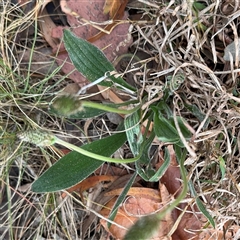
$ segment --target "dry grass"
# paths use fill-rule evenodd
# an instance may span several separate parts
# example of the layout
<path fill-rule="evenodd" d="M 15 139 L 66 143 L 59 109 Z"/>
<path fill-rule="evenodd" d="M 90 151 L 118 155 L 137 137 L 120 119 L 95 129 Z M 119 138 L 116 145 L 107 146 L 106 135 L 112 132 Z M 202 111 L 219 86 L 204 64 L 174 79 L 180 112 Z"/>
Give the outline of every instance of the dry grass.
<path fill-rule="evenodd" d="M 130 13 L 140 13 L 144 19 L 140 19 L 140 23 L 134 21 L 132 34 L 134 41 L 130 50 L 142 59 L 142 67 L 137 69 L 133 77 L 136 83 L 150 92 L 156 89 L 162 89 L 165 85 L 166 77 L 170 75 L 183 74 L 185 79 L 175 92 L 173 85 L 172 108 L 175 114 L 184 117 L 192 128 L 194 133 L 191 143 L 186 143 L 189 154 L 186 164 L 191 179 L 198 193 L 217 224 L 216 228 L 222 230 L 224 226 L 240 225 L 239 195 L 240 191 L 240 155 L 239 151 L 240 143 L 240 102 L 239 61 L 224 62 L 223 56 L 226 45 L 238 38 L 240 9 L 237 0 L 230 3 L 222 1 L 202 1 L 205 6 L 202 10 L 198 10 L 188 1 L 173 1 L 169 3 L 162 1 L 141 0 L 129 2 Z M 31 11 L 26 14 L 21 8 L 11 4 L 7 1 L 1 1 L 0 6 L 1 11 L 0 34 L 0 77 L 1 145 L 0 162 L 1 180 L 0 239 L 78 239 L 80 226 L 85 213 L 78 198 L 73 197 L 61 202 L 58 194 L 37 195 L 29 191 L 28 185 L 47 168 L 60 157 L 53 149 L 45 151 L 33 148 L 29 149 L 23 147 L 15 138 L 15 133 L 36 126 L 57 131 L 60 134 L 65 134 L 66 123 L 49 115 L 47 111 L 48 102 L 66 83 L 59 73 L 53 74 L 46 78 L 32 74 L 30 65 L 25 68 L 20 64 L 19 51 L 36 51 L 44 43 L 40 32 L 33 32 L 34 39 L 29 38 L 23 30 L 31 30 L 36 24 L 36 11 Z M 88 238 L 100 239 L 102 232 L 95 227 L 95 235 Z M 220 163 L 225 165 L 226 173 L 221 172 Z M 104 120 L 100 120 L 102 125 L 106 126 Z M 94 134 L 103 134 L 98 130 Z"/>

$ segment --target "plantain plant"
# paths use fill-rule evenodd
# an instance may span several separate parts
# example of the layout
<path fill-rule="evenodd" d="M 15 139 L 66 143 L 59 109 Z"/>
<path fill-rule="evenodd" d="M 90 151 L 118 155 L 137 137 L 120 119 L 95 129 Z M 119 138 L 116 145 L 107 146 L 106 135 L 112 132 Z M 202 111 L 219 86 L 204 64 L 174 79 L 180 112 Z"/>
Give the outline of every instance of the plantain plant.
<path fill-rule="evenodd" d="M 79 147 L 66 142 L 58 138 L 51 133 L 35 129 L 29 130 L 18 135 L 20 139 L 37 145 L 41 147 L 52 145 L 56 143 L 64 146 L 72 151 L 60 159 L 37 179 L 32 185 L 32 191 L 37 192 L 52 192 L 62 190 L 70 187 L 85 179 L 105 162 L 122 163 L 127 163 L 134 162 L 136 171 L 134 176 L 138 175 L 146 181 L 154 182 L 159 180 L 167 169 L 170 163 L 170 157 L 166 149 L 165 153 L 164 164 L 156 171 L 152 165 L 150 151 L 153 140 L 156 139 L 166 144 L 172 144 L 178 153 L 178 157 L 183 181 L 183 188 L 182 192 L 172 205 L 165 209 L 162 213 L 143 219 L 150 227 L 145 232 L 147 240 L 158 224 L 154 224 L 160 221 L 164 213 L 173 209 L 186 195 L 188 186 L 186 176 L 186 172 L 183 165 L 186 155 L 186 151 L 183 138 L 187 141 L 193 136 L 186 126 L 184 119 L 180 117 L 174 118 L 169 103 L 172 95 L 184 81 L 184 74 L 180 73 L 168 77 L 165 86 L 162 90 L 162 97 L 157 93 L 152 97 L 157 99 L 150 104 L 147 103 L 147 94 L 145 91 L 140 97 L 136 88 L 126 83 L 102 52 L 98 48 L 86 41 L 77 37 L 70 30 L 64 30 L 64 44 L 72 62 L 78 71 L 82 73 L 91 83 L 109 87 L 114 87 L 131 94 L 135 95 L 135 99 L 121 104 L 100 104 L 95 102 L 79 100 L 79 96 L 62 95 L 54 99 L 50 105 L 50 113 L 62 117 L 74 119 L 82 119 L 95 117 L 110 112 L 118 113 L 124 116 L 123 124 L 118 125 L 117 133 L 110 136 Z M 126 159 L 115 159 L 110 156 L 121 147 L 127 140 L 134 158 Z M 127 235 L 126 239 L 138 238 L 137 233 L 141 224 L 139 221 Z M 124 192 L 119 198 L 123 200 L 133 181 L 130 182 Z M 202 208 L 204 213 L 212 224 L 214 223 L 210 215 Z M 147 122 L 144 132 L 141 127 L 143 122 Z M 118 205 L 114 209 L 115 212 L 121 201 L 117 201 Z M 114 218 L 114 212 L 110 218 Z M 151 123 L 154 127 L 151 130 Z"/>

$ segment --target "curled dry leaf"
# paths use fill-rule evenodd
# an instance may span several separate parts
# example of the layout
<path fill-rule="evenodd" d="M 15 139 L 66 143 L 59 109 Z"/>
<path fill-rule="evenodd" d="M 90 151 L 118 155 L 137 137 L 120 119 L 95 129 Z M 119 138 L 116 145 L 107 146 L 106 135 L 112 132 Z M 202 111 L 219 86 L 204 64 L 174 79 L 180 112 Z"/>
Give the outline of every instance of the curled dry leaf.
<path fill-rule="evenodd" d="M 110 200 L 114 198 L 114 196 L 105 196 L 105 192 L 108 191 L 110 191 L 117 188 L 123 188 L 127 183 L 131 177 L 132 175 L 128 173 L 129 174 L 124 175 L 119 177 L 114 181 L 112 183 L 108 188 L 108 190 L 102 192 L 94 199 L 91 200 L 95 203 L 97 203 L 92 206 L 92 210 L 93 210 L 96 212 L 100 212 L 100 211 Z M 95 215 L 93 212 L 84 220 L 82 230 L 82 236 L 85 236 L 89 228 L 96 217 L 96 213 Z M 140 179 L 137 177 L 135 181 L 134 186 L 135 186 Z"/>
<path fill-rule="evenodd" d="M 170 200 L 169 195 L 164 185 L 161 185 L 160 192 L 165 195 L 160 197 L 160 193 L 156 190 L 147 188 L 131 188 L 128 193 L 128 196 L 122 205 L 118 210 L 117 214 L 114 220 L 117 225 L 112 224 L 109 229 L 106 220 L 102 219 L 100 221 L 102 225 L 114 238 L 119 239 L 123 239 L 128 229 L 141 217 L 145 215 L 152 214 L 161 210 L 168 202 L 163 201 L 160 199 L 165 199 Z M 151 239 L 160 240 L 165 239 L 173 225 L 173 220 L 171 214 L 169 213 L 162 220 L 159 225 L 159 229 Z M 116 197 L 106 204 L 104 208 L 100 212 L 104 217 L 108 218 L 110 211 L 113 207 L 116 200 Z M 118 190 L 114 190 L 106 194 L 118 194 L 122 191 Z M 169 235 L 167 239 L 172 239 Z"/>

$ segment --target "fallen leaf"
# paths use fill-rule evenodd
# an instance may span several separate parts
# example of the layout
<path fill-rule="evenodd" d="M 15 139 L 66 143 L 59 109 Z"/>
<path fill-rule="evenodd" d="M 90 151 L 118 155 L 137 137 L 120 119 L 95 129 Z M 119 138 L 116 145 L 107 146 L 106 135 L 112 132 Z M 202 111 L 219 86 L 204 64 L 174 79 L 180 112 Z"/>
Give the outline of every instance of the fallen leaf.
<path fill-rule="evenodd" d="M 42 34 L 46 41 L 52 47 L 50 48 L 56 49 L 60 42 L 59 39 L 55 38 L 54 38 L 51 36 L 53 29 L 57 27 L 50 17 L 45 8 L 39 13 L 39 26 Z"/>
<path fill-rule="evenodd" d="M 26 50 L 20 53 L 18 57 L 20 63 L 20 67 L 22 68 L 26 68 L 26 70 L 29 66 L 29 60 L 31 57 L 31 62 L 30 69 L 32 73 L 35 73 L 43 75 L 49 75 L 58 68 L 58 66 L 55 61 L 53 57 L 51 57 L 51 48 L 43 47 L 45 48 L 41 48 L 36 51 Z"/>
<path fill-rule="evenodd" d="M 114 189 L 124 187 L 132 176 L 132 174 L 129 174 L 128 172 L 128 174 L 121 176 L 114 181 L 112 183 L 108 188 L 109 189 L 105 191 L 100 193 L 97 197 L 96 199 L 92 199 L 93 203 L 97 203 L 92 205 L 92 210 L 96 212 L 100 212 L 103 207 L 107 205 L 106 204 L 114 198 L 113 196 L 105 196 L 105 192 L 108 191 L 110 191 Z M 96 217 L 96 214 L 93 212 L 91 212 L 89 216 L 85 219 L 84 220 L 82 228 L 82 236 L 86 236 L 85 235 L 89 228 L 92 223 Z M 137 177 L 133 186 L 135 186 L 140 179 L 141 178 Z"/>
<path fill-rule="evenodd" d="M 160 202 L 161 200 L 161 196 L 160 196 L 158 191 L 154 189 L 149 188 L 135 187 L 131 187 L 128 193 L 128 195 L 134 196 L 138 196 L 143 197 L 147 199 L 153 200 Z M 115 195 L 120 195 L 123 189 L 121 188 L 117 189 L 115 189 L 106 193 L 105 192 L 105 196 Z"/>
<path fill-rule="evenodd" d="M 128 2 L 128 0 L 105 0 L 104 8 L 103 9 L 103 13 L 105 14 L 109 13 L 110 18 L 113 19 L 120 19 L 124 14 L 124 10 Z"/>
<path fill-rule="evenodd" d="M 80 195 L 85 191 L 89 189 L 94 187 L 101 182 L 106 182 L 104 181 L 112 182 L 118 178 L 118 176 L 113 176 L 102 175 L 98 176 L 93 176 L 89 177 L 81 182 L 66 190 L 70 193 L 74 191 L 79 191 L 80 193 Z M 62 198 L 65 198 L 67 195 L 67 193 L 62 193 Z"/>
<path fill-rule="evenodd" d="M 119 239 L 123 239 L 128 229 L 141 217 L 145 215 L 152 214 L 161 210 L 168 202 L 162 202 L 158 191 L 153 189 L 145 188 L 131 188 L 128 193 L 128 196 L 122 205 L 118 210 L 117 214 L 114 221 L 117 225 L 113 224 L 108 228 L 106 220 L 102 219 L 99 221 L 102 225 L 114 238 Z M 173 221 L 171 213 L 165 215 L 164 219 L 160 222 L 158 231 L 156 233 L 151 239 L 160 240 L 166 239 L 166 237 L 171 238 L 168 234 L 173 225 Z M 107 218 L 116 201 L 116 197 L 109 202 L 105 206 L 100 212 L 103 216 Z M 116 190 L 112 190 L 109 194 L 114 194 L 114 193 L 118 195 L 121 191 L 120 189 Z M 167 191 L 164 185 L 161 185 L 161 190 L 164 194 L 168 192 Z M 169 195 L 167 197 L 165 196 L 163 197 L 169 200 Z"/>
<path fill-rule="evenodd" d="M 203 230 L 203 231 L 199 236 L 199 240 L 228 240 L 239 239 L 240 235 L 240 226 L 234 225 L 233 226 L 225 231 L 221 231 L 216 229 L 207 229 Z"/>

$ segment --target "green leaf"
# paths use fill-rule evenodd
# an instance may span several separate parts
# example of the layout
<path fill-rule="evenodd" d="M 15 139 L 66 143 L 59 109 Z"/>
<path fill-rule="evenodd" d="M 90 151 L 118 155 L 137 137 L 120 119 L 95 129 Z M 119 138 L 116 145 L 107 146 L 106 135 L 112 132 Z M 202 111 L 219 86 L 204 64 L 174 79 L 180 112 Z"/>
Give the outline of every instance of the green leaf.
<path fill-rule="evenodd" d="M 152 168 L 152 165 L 151 160 L 149 156 L 149 152 L 150 150 L 151 144 L 155 136 L 156 135 L 152 132 L 149 138 L 150 139 L 145 140 L 143 146 L 143 153 L 141 157 L 135 164 L 138 174 L 146 181 L 153 182 L 157 182 L 163 175 L 166 171 L 168 167 L 170 164 L 170 156 L 169 152 L 167 148 L 165 149 L 164 162 L 160 168 L 156 171 Z"/>
<path fill-rule="evenodd" d="M 85 179 L 90 175 L 104 163 L 102 162 L 86 156 L 74 151 L 70 152 L 70 153 L 63 157 L 51 167 L 41 176 L 32 184 L 32 192 L 52 192 L 62 190 L 70 187 Z M 85 145 L 81 147 L 88 151 L 101 155 L 106 156 L 110 156 L 122 146 L 126 140 L 126 133 L 119 133 Z"/>
<path fill-rule="evenodd" d="M 79 38 L 70 31 L 65 29 L 64 32 L 64 44 L 67 51 L 72 62 L 78 71 L 82 73 L 89 81 L 93 82 L 98 79 L 113 71 L 117 72 L 114 67 L 108 60 L 101 50 L 100 50 L 95 46 L 83 39 Z M 119 84 L 119 85 L 132 91 L 136 91 L 136 89 L 127 83 L 120 77 L 109 76 L 107 77 L 113 81 L 109 81 L 105 80 L 98 84 L 101 85 L 111 87 L 115 83 Z"/>
<path fill-rule="evenodd" d="M 179 164 L 180 160 L 184 161 L 186 159 L 186 155 L 187 153 L 185 147 L 184 149 L 177 145 L 174 145 L 174 149 L 177 159 L 177 160 Z"/>
<path fill-rule="evenodd" d="M 144 141 L 142 145 L 142 154 L 139 160 L 135 162 L 135 166 L 138 173 L 145 181 L 149 181 L 150 178 L 154 175 L 156 171 L 153 169 L 150 156 L 150 151 L 152 144 L 153 141 L 155 137 L 155 134 L 153 130 L 151 133 L 151 134 L 148 139 L 144 139 Z"/>
<path fill-rule="evenodd" d="M 224 158 L 221 156 L 219 156 L 219 164 L 222 176 L 221 179 L 223 179 L 225 175 L 226 171 L 226 166 Z"/>
<path fill-rule="evenodd" d="M 195 105 L 191 105 L 186 103 L 184 103 L 184 106 L 190 111 L 191 111 L 192 114 L 201 122 L 205 119 L 206 115 L 201 112 L 199 108 Z M 203 127 L 204 129 L 208 129 L 207 128 L 210 122 L 210 120 L 208 117 Z"/>
<path fill-rule="evenodd" d="M 214 220 L 210 214 L 207 210 L 206 208 L 198 196 L 194 188 L 192 181 L 189 181 L 188 185 L 192 195 L 195 197 L 196 197 L 196 203 L 199 209 L 208 220 L 213 227 L 215 228 L 215 224 Z"/>
<path fill-rule="evenodd" d="M 118 197 L 109 215 L 109 220 L 113 221 L 117 213 L 119 207 L 122 203 L 127 195 L 127 194 L 129 190 L 133 184 L 136 178 L 137 174 L 137 172 L 135 172 L 129 180 L 127 184 L 125 186 L 123 190 L 119 196 Z M 110 228 L 111 224 L 109 222 L 108 224 L 108 228 Z"/>
<path fill-rule="evenodd" d="M 151 214 L 153 215 L 148 215 L 141 218 L 132 226 L 124 237 L 124 240 L 130 240 L 137 239 L 146 240 L 150 239 L 153 234 L 158 230 L 160 222 L 159 215 L 157 214 Z"/>
<path fill-rule="evenodd" d="M 179 136 L 177 130 L 172 125 L 169 120 L 168 120 L 164 117 L 157 111 L 155 111 L 154 122 L 154 130 L 156 134 L 160 141 L 165 142 L 172 144 L 175 144 L 179 142 Z"/>
<path fill-rule="evenodd" d="M 206 8 L 206 4 L 205 6 L 203 3 L 196 1 L 195 2 L 194 0 L 193 5 L 194 10 L 199 11 L 200 11 Z"/>
<path fill-rule="evenodd" d="M 155 182 L 159 181 L 159 180 L 164 174 L 168 168 L 170 164 L 171 161 L 169 152 L 167 148 L 165 148 L 164 161 L 160 168 L 156 171 L 156 173 L 148 180 L 151 182 Z"/>
<path fill-rule="evenodd" d="M 171 117 L 168 119 L 164 117 L 163 116 L 157 109 L 158 108 L 153 108 L 154 112 L 155 112 L 154 117 L 154 129 L 157 136 L 160 141 L 172 144 L 176 144 L 180 146 L 180 147 L 184 147 L 175 125 L 173 117 Z M 191 135 L 191 133 L 185 125 L 182 118 L 181 117 L 177 117 L 177 121 L 181 132 L 186 139 L 190 139 Z"/>
<path fill-rule="evenodd" d="M 139 112 L 137 111 L 132 114 L 127 116 L 124 121 L 124 124 L 126 132 L 128 142 L 130 146 L 132 152 L 134 156 L 136 156 L 140 153 L 141 147 L 142 142 L 143 144 L 143 137 L 141 132 L 140 123 L 140 119 Z"/>
<path fill-rule="evenodd" d="M 183 134 L 183 135 L 188 141 L 191 138 L 192 134 L 188 129 L 184 123 L 183 118 L 179 117 L 177 117 L 177 121 L 182 134 Z M 171 125 L 175 127 L 175 125 L 173 117 L 172 116 L 169 120 L 171 124 Z"/>

